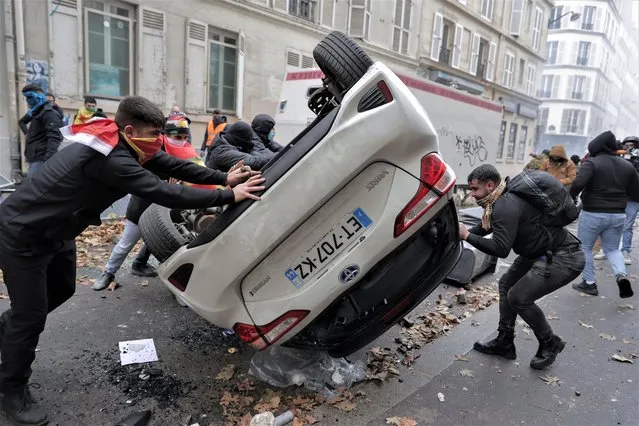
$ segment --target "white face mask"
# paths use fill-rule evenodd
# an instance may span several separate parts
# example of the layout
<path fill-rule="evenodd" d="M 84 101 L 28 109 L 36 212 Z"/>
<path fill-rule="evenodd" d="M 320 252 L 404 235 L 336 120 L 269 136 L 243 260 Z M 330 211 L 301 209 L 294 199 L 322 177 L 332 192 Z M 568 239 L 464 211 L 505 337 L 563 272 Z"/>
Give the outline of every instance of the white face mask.
<path fill-rule="evenodd" d="M 167 136 L 167 141 L 172 145 L 178 147 L 184 147 L 188 141 L 184 140 L 180 140 L 168 137 Z"/>

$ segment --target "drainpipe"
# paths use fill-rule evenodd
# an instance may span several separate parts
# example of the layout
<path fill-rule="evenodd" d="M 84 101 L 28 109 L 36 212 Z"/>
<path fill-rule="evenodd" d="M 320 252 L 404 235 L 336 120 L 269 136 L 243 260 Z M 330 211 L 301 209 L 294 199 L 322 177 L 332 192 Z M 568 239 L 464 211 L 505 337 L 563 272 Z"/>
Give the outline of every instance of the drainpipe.
<path fill-rule="evenodd" d="M 14 22 L 17 58 L 16 65 L 15 90 L 16 96 L 16 113 L 17 111 L 16 122 L 20 119 L 26 111 L 24 107 L 24 103 L 19 101 L 21 90 L 26 81 L 25 56 L 26 56 L 25 45 L 23 2 L 22 0 L 14 0 Z M 11 141 L 11 152 L 12 178 L 21 181 L 22 175 L 22 149 L 20 132 L 18 129 Z"/>

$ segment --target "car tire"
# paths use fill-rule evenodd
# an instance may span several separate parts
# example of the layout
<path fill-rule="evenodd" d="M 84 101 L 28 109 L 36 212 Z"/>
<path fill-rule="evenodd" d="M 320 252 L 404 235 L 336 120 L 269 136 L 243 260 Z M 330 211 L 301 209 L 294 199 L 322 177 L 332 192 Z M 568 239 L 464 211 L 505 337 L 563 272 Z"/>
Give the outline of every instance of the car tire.
<path fill-rule="evenodd" d="M 187 244 L 188 240 L 178 231 L 171 216 L 171 209 L 155 204 L 151 204 L 142 215 L 139 221 L 139 226 L 142 238 L 147 247 L 156 259 L 160 262 L 164 262 L 176 252 L 181 247 Z"/>
<path fill-rule="evenodd" d="M 314 59 L 326 77 L 334 83 L 343 92 L 347 91 L 360 80 L 373 63 L 373 61 L 356 42 L 342 32 L 337 31 L 333 31 L 320 42 L 315 48 L 313 52 Z"/>

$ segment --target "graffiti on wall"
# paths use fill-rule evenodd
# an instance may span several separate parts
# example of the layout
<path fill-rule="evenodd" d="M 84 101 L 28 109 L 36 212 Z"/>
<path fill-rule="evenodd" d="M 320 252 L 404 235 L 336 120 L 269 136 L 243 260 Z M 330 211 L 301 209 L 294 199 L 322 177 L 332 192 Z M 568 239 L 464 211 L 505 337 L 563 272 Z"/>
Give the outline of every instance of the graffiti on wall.
<path fill-rule="evenodd" d="M 26 80 L 27 84 L 35 84 L 39 86 L 46 92 L 47 92 L 49 88 L 49 84 L 48 63 L 45 61 L 33 59 L 28 59 L 25 64 L 26 70 Z"/>
<path fill-rule="evenodd" d="M 488 151 L 481 136 L 467 136 L 463 137 L 455 134 L 457 150 L 463 152 L 464 157 L 468 159 L 470 167 L 474 167 L 477 162 L 485 162 L 488 156 Z"/>

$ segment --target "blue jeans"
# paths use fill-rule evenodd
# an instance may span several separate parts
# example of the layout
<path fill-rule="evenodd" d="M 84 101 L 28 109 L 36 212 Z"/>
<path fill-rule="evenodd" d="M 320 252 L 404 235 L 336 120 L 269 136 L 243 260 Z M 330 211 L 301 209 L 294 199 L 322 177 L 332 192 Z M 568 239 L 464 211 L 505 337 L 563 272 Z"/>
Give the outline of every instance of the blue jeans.
<path fill-rule="evenodd" d="M 107 273 L 115 275 L 123 263 L 127 256 L 141 237 L 138 225 L 126 219 L 124 230 L 117 244 L 114 248 L 105 269 Z"/>
<path fill-rule="evenodd" d="M 596 277 L 592 249 L 598 237 L 601 236 L 602 247 L 615 276 L 626 273 L 623 256 L 619 248 L 626 218 L 626 214 L 598 213 L 583 211 L 579 215 L 578 230 L 578 238 L 581 240 L 583 249 L 585 253 L 585 267 L 583 273 L 583 279 L 588 283 L 592 283 L 596 282 Z"/>
<path fill-rule="evenodd" d="M 31 176 L 36 173 L 39 168 L 43 165 L 43 162 L 30 162 L 28 168 L 28 176 Z"/>
<path fill-rule="evenodd" d="M 632 201 L 628 201 L 626 208 L 626 216 L 625 223 L 623 231 L 622 248 L 622 252 L 629 254 L 632 249 L 632 245 L 633 229 L 636 217 L 639 211 L 639 202 Z"/>

